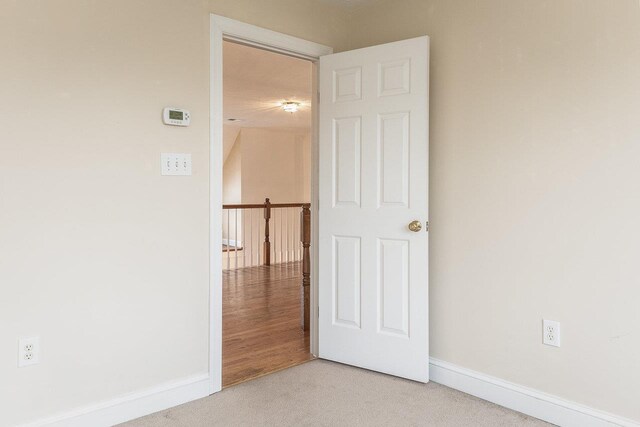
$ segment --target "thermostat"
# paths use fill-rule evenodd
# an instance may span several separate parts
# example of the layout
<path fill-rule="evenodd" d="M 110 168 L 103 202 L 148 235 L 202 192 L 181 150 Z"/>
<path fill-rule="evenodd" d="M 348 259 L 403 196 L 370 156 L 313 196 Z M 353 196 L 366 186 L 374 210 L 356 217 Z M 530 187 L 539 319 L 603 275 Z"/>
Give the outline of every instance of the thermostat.
<path fill-rule="evenodd" d="M 190 122 L 190 112 L 179 108 L 169 107 L 165 107 L 163 111 L 163 120 L 164 124 L 168 125 L 181 126 L 189 126 Z"/>

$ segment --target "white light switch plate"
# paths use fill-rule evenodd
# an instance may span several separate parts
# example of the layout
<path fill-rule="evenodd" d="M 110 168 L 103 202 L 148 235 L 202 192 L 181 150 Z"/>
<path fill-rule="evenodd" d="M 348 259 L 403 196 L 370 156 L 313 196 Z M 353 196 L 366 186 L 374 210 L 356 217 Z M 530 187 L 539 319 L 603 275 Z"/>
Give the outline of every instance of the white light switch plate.
<path fill-rule="evenodd" d="M 191 154 L 185 153 L 161 153 L 161 170 L 163 176 L 185 176 L 192 175 L 192 163 Z"/>

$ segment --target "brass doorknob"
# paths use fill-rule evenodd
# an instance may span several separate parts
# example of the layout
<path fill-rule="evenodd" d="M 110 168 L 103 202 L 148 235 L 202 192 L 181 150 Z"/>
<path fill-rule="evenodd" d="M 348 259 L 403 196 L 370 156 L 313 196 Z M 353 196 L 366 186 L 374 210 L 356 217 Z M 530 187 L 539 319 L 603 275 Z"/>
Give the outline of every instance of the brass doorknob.
<path fill-rule="evenodd" d="M 408 226 L 409 230 L 413 232 L 418 232 L 422 230 L 422 225 L 420 221 L 415 220 L 411 222 L 410 222 Z"/>

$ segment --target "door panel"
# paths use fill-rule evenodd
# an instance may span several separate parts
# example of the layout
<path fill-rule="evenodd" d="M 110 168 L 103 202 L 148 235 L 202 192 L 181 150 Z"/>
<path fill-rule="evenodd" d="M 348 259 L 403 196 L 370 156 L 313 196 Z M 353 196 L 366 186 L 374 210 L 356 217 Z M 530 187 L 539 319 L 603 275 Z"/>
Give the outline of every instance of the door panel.
<path fill-rule="evenodd" d="M 361 280 L 360 247 L 360 238 L 356 237 L 348 237 L 334 236 L 333 261 L 335 274 L 333 278 L 334 325 L 339 325 L 360 328 L 361 320 Z"/>
<path fill-rule="evenodd" d="M 379 160 L 378 173 L 380 177 L 379 190 L 380 207 L 408 207 L 409 187 L 409 111 L 399 113 L 383 114 L 379 115 L 378 146 L 378 156 Z"/>
<path fill-rule="evenodd" d="M 405 338 L 409 338 L 409 241 L 403 240 L 378 239 L 378 264 L 379 268 L 378 279 L 379 293 L 378 297 L 380 305 L 379 310 L 379 331 L 394 334 Z"/>
<path fill-rule="evenodd" d="M 320 104 L 319 269 L 319 353 L 320 357 L 424 382 L 428 381 L 428 236 L 426 224 L 428 217 L 428 66 L 429 38 L 423 37 L 414 39 L 321 57 L 320 63 Z M 411 232 L 406 226 L 415 219 L 424 226 L 420 232 Z"/>
<path fill-rule="evenodd" d="M 348 117 L 334 120 L 333 160 L 334 206 L 347 206 L 351 204 L 356 206 L 360 206 L 361 186 L 361 173 L 360 169 L 361 161 L 361 122 L 360 117 Z"/>

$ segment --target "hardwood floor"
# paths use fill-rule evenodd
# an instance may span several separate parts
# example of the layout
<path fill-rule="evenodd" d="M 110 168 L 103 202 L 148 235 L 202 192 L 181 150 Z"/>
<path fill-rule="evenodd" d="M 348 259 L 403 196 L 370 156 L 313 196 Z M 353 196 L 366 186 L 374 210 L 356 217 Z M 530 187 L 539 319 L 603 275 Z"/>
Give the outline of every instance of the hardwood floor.
<path fill-rule="evenodd" d="M 309 334 L 302 331 L 302 266 L 300 262 L 244 268 L 235 270 L 223 271 L 223 388 L 273 372 L 303 363 L 313 358 L 309 350 Z"/>

